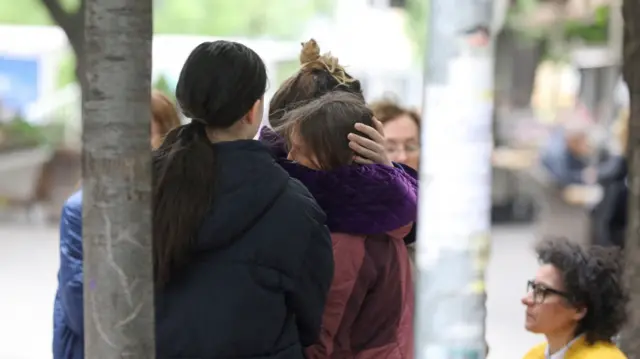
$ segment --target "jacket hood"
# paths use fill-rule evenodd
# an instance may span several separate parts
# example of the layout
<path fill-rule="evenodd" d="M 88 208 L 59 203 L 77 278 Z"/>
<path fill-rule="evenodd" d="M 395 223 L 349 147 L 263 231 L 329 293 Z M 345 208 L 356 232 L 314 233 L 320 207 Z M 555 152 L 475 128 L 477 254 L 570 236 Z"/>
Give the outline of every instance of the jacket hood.
<path fill-rule="evenodd" d="M 202 250 L 210 250 L 225 246 L 238 239 L 258 221 L 285 190 L 290 176 L 277 164 L 267 148 L 258 141 L 252 140 L 235 141 L 213 144 L 216 157 L 215 165 L 218 169 L 215 182 L 214 203 L 210 211 L 203 222 L 198 238 L 198 247 Z"/>
<path fill-rule="evenodd" d="M 288 172 L 290 176 L 299 180 L 307 187 L 327 216 L 327 225 L 332 232 L 341 232 L 366 235 L 384 233 L 397 229 L 416 220 L 417 212 L 417 180 L 402 168 L 382 165 L 357 165 L 347 166 L 331 171 L 317 171 L 285 159 L 284 141 L 270 129 L 265 127 L 261 131 L 260 139 L 270 148 L 272 154 L 277 157 L 277 162 Z"/>

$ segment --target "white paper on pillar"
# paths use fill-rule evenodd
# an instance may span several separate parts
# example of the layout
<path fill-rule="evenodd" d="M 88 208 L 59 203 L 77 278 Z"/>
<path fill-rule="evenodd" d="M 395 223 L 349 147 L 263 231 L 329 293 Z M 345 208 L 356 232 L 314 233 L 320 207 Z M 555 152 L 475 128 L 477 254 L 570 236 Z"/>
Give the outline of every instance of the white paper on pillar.
<path fill-rule="evenodd" d="M 493 93 L 492 62 L 490 58 L 482 58 L 462 56 L 451 62 L 448 83 L 444 86 L 430 86 L 426 90 L 425 112 L 423 122 L 425 127 L 422 138 L 422 144 L 420 176 L 429 182 L 422 181 L 420 188 L 419 238 L 417 264 L 424 270 L 433 264 L 442 248 L 466 248 L 476 234 L 490 232 L 492 127 Z"/>

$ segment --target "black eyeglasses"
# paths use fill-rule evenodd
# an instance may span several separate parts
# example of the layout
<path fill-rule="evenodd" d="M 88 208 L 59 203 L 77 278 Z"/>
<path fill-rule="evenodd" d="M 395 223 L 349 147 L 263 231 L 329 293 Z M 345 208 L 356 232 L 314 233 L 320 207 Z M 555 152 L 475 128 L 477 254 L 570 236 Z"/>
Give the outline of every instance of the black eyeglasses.
<path fill-rule="evenodd" d="M 561 291 L 551 288 L 549 288 L 542 284 L 529 280 L 527 283 L 527 292 L 533 294 L 533 299 L 535 304 L 541 304 L 545 300 L 548 295 L 557 295 L 563 297 L 573 303 L 573 299 L 571 295 L 565 292 Z"/>

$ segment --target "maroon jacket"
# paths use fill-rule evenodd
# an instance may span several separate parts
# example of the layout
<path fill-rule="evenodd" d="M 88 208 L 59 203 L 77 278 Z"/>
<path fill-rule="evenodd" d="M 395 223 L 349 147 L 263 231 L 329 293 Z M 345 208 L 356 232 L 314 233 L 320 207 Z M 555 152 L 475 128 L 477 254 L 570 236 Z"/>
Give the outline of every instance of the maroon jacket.
<path fill-rule="evenodd" d="M 413 323 L 414 301 L 414 291 L 409 257 L 403 239 L 411 228 L 411 223 L 397 230 L 382 235 L 360 236 L 332 232 L 335 268 L 334 277 L 325 307 L 319 343 L 306 349 L 307 358 L 319 359 L 328 358 L 377 358 L 413 358 L 414 342 Z"/>
<path fill-rule="evenodd" d="M 298 179 L 307 187 L 327 216 L 327 225 L 332 233 L 335 273 L 325 306 L 319 341 L 306 349 L 306 357 L 313 359 L 344 358 L 413 359 L 413 328 L 414 294 L 411 266 L 404 239 L 411 229 L 417 214 L 417 180 L 400 167 L 390 167 L 382 165 L 348 166 L 331 171 L 316 171 L 286 160 L 286 154 L 277 135 L 268 129 L 262 129 L 261 140 L 271 146 L 274 156 L 279 159 L 279 164 L 294 178 Z"/>

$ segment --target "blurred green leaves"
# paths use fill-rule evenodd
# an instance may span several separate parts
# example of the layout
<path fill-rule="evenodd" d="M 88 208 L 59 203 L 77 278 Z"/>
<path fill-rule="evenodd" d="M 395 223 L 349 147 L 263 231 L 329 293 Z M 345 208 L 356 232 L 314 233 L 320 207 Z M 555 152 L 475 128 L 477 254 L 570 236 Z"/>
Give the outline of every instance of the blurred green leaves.
<path fill-rule="evenodd" d="M 177 0 L 156 0 L 154 12 L 154 28 L 157 33 L 190 34 L 221 36 L 257 36 L 266 35 L 278 38 L 296 38 L 310 19 L 317 14 L 329 14 L 336 0 Z M 0 0 L 0 23 L 10 24 L 43 25 L 53 24 L 40 0 Z M 60 0 L 64 8 L 70 11 L 76 10 L 82 0 Z"/>

